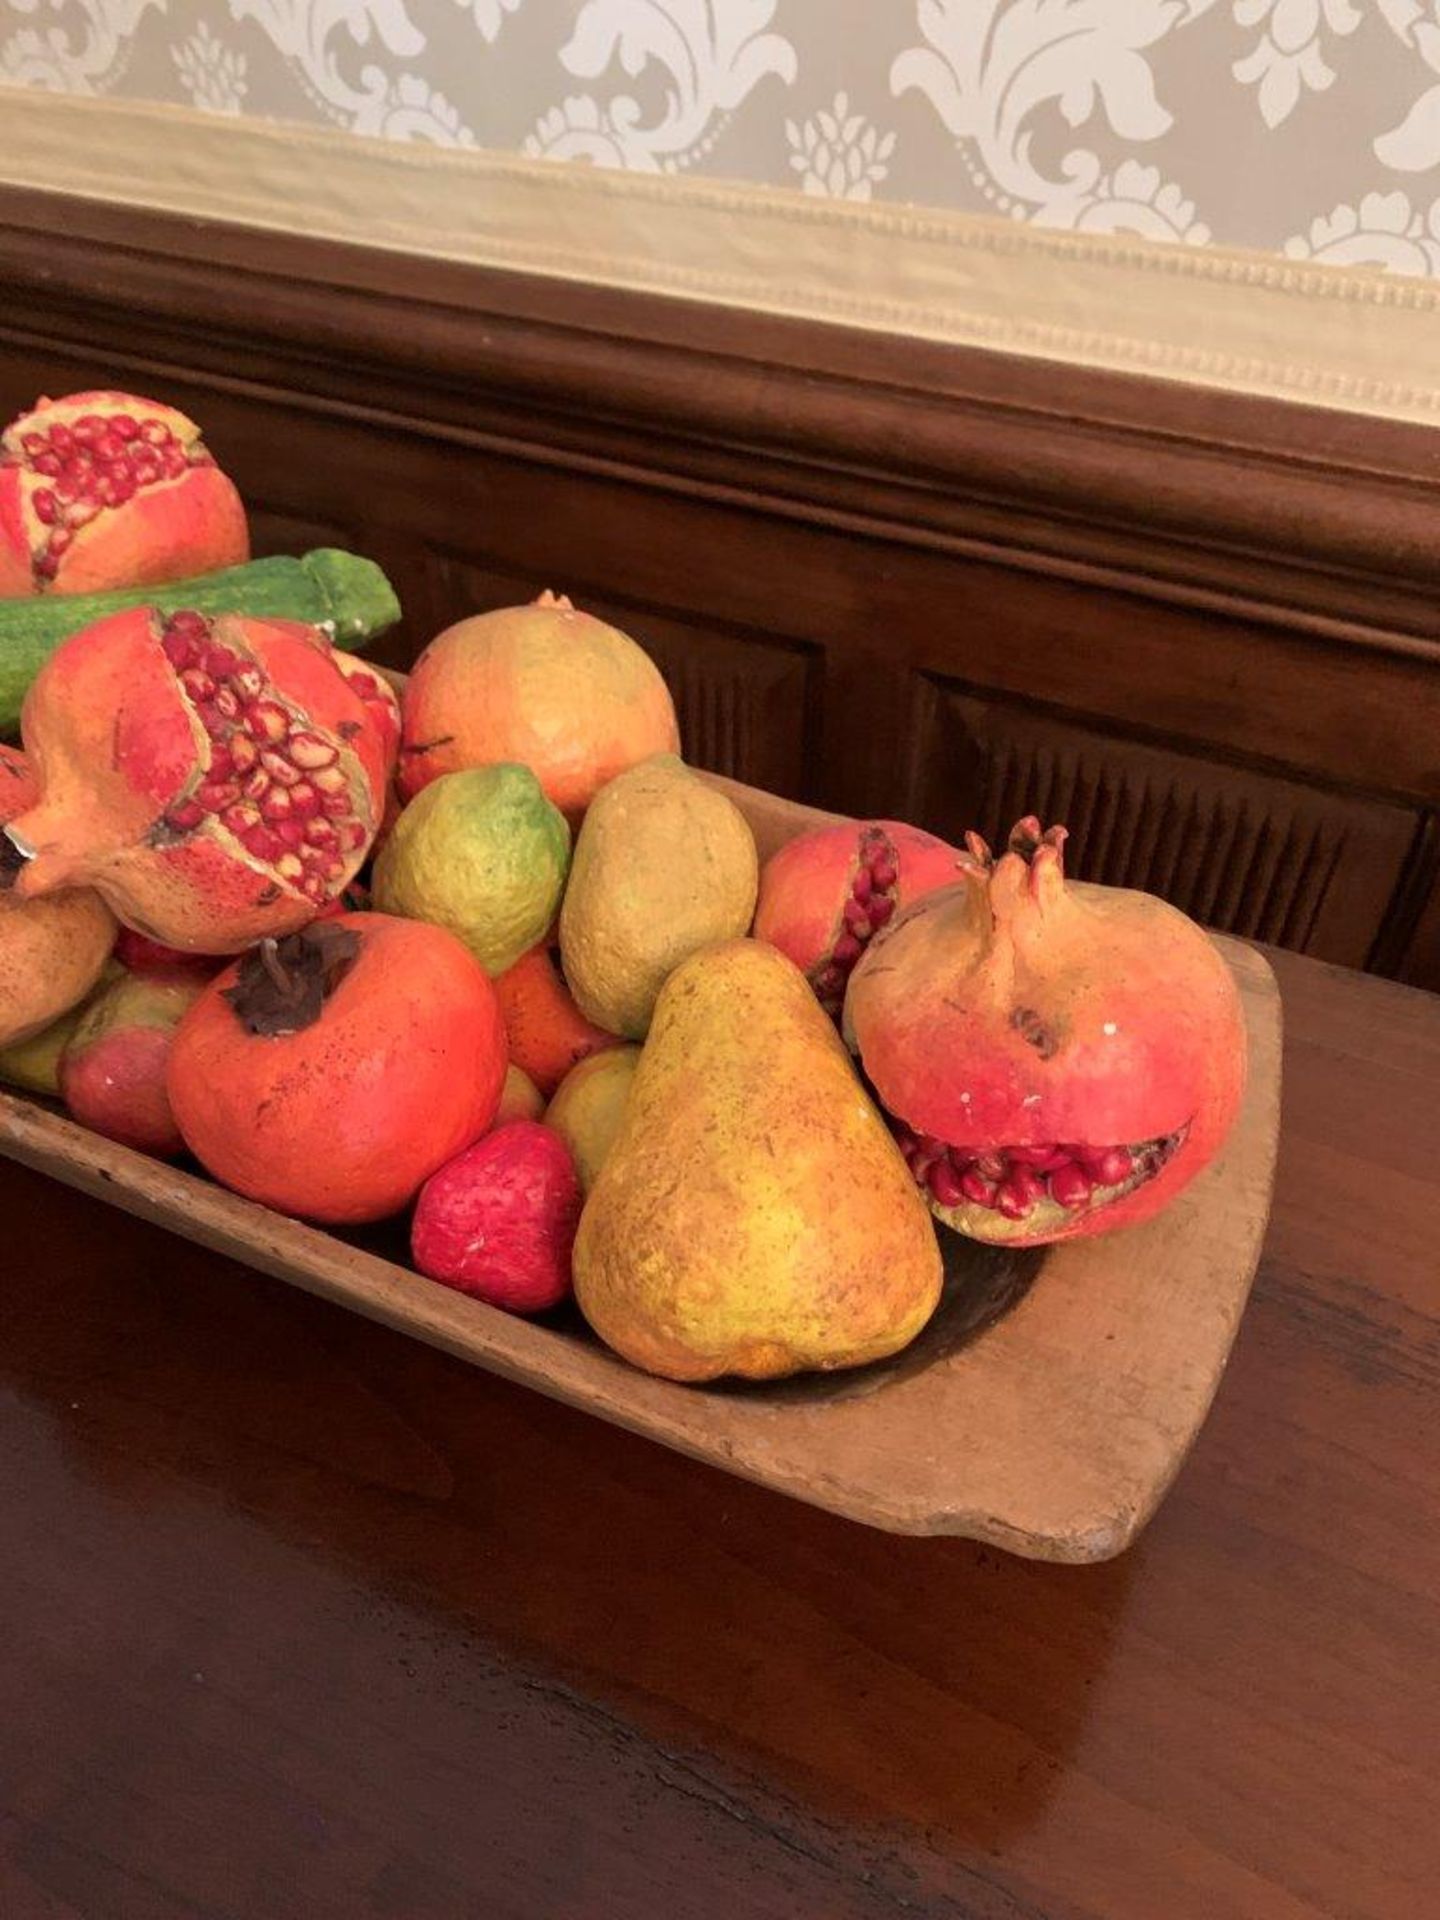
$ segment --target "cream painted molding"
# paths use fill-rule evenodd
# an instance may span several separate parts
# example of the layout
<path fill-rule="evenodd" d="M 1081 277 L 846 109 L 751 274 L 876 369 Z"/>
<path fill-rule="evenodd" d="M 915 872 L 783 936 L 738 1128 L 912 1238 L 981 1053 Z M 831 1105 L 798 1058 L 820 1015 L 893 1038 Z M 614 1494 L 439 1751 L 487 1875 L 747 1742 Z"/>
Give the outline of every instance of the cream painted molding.
<path fill-rule="evenodd" d="M 17 185 L 478 264 L 558 276 L 1298 400 L 1419 422 L 1440 420 L 1440 287 L 1431 282 L 1250 254 L 1049 231 L 966 214 L 818 199 L 774 189 L 634 174 L 214 116 L 168 106 L 0 88 L 0 180 Z"/>

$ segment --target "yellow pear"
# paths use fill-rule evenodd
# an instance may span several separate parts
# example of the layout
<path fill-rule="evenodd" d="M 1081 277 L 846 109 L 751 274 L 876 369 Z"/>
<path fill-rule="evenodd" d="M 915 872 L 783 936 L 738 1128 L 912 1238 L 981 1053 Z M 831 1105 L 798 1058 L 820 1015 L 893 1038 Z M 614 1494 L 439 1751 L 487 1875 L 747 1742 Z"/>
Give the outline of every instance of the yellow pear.
<path fill-rule="evenodd" d="M 659 989 L 672 968 L 701 946 L 749 931 L 758 889 L 758 860 L 752 830 L 734 802 L 704 782 L 673 754 L 650 756 L 606 784 L 588 809 L 578 839 L 559 922 L 563 969 L 573 997 L 589 1022 L 630 1040 L 644 1038 Z"/>
<path fill-rule="evenodd" d="M 574 1251 L 576 1297 L 590 1324 L 610 1346 L 641 1368 L 680 1381 L 704 1381 L 728 1374 L 758 1379 L 859 1365 L 898 1352 L 925 1326 L 941 1294 L 941 1260 L 934 1227 L 907 1166 L 802 973 L 778 949 L 739 938 L 703 948 L 676 966 L 662 989 L 616 1137 L 584 1208 Z"/>
<path fill-rule="evenodd" d="M 572 1066 L 554 1095 L 545 1118 L 571 1149 L 583 1190 L 590 1192 L 619 1130 L 641 1048 L 632 1045 L 607 1048 L 586 1057 Z"/>

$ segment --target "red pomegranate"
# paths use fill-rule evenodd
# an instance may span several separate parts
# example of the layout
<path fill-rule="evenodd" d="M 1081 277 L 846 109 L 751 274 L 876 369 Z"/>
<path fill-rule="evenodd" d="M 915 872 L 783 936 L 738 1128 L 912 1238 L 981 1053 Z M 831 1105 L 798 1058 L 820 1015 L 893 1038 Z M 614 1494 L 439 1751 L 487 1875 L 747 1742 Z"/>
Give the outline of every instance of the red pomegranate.
<path fill-rule="evenodd" d="M 240 495 L 203 446 L 196 424 L 174 408 L 124 393 L 89 392 L 42 400 L 0 434 L 0 597 L 48 591 L 73 593 L 168 582 L 244 562 L 250 553 L 247 523 Z"/>
<path fill-rule="evenodd" d="M 498 1106 L 506 1065 L 504 1029 L 492 984 L 463 944 L 443 928 L 378 914 L 358 913 L 316 922 L 304 932 L 262 944 L 208 985 L 182 1022 L 171 1049 L 167 1082 L 171 1106 L 186 1145 L 216 1179 L 240 1193 L 289 1214 L 334 1224 L 379 1219 L 403 1209 L 427 1178 L 485 1131 Z"/>
<path fill-rule="evenodd" d="M 68 640 L 47 660 L 25 698 L 21 731 L 42 779 L 42 800 L 12 823 L 10 835 L 29 859 L 16 880 L 17 892 L 29 899 L 82 883 L 96 887 L 127 927 L 185 952 L 230 953 L 259 938 L 297 929 L 342 892 L 366 856 L 385 804 L 385 753 L 368 707 L 309 628 L 294 623 L 137 608 L 101 620 Z"/>
<path fill-rule="evenodd" d="M 754 927 L 755 936 L 778 948 L 802 969 L 828 1013 L 838 1020 L 850 974 L 873 934 L 889 923 L 895 913 L 936 888 L 952 883 L 967 857 L 935 836 L 897 821 L 841 822 L 797 836 L 772 855 L 762 871 Z"/>
<path fill-rule="evenodd" d="M 90 1000 L 60 1059 L 59 1086 L 68 1109 L 76 1120 L 106 1137 L 160 1157 L 174 1157 L 183 1147 L 166 1092 L 166 1066 L 174 1034 L 184 1014 L 203 989 L 204 981 L 191 970 L 169 973 L 153 972 L 142 976 L 123 973 Z"/>
<path fill-rule="evenodd" d="M 571 1291 L 571 1255 L 583 1202 L 573 1157 L 558 1133 L 532 1120 L 520 1119 L 495 1129 L 433 1175 L 420 1192 L 412 1227 L 412 1253 L 420 1272 L 494 1305 L 516 1313 L 533 1313 L 558 1304 Z"/>
<path fill-rule="evenodd" d="M 1146 893 L 1065 883 L 1062 827 L 1043 832 L 1034 818 L 1020 822 L 998 861 L 975 835 L 968 840 L 972 861 L 955 885 L 927 895 L 875 939 L 853 973 L 845 1005 L 845 1030 L 938 1217 L 974 1238 L 1027 1246 L 1101 1232 L 1152 1217 L 1212 1159 L 1230 1129 L 1244 1088 L 1246 1031 L 1237 988 L 1214 943 L 1180 911 Z"/>

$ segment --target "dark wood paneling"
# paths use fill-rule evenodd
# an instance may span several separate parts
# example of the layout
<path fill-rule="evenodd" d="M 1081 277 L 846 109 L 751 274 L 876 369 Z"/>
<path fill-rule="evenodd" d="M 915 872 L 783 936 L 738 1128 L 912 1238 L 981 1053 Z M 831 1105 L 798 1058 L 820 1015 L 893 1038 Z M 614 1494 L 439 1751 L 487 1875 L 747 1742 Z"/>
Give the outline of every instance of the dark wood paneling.
<path fill-rule="evenodd" d="M 13 411 L 39 392 L 117 382 L 158 391 L 193 411 L 257 511 L 261 549 L 339 541 L 370 551 L 393 576 L 408 618 L 381 651 L 399 665 L 457 615 L 551 585 L 616 620 L 649 647 L 675 688 L 691 754 L 701 762 L 822 805 L 996 831 L 1030 781 L 1071 811 L 1077 869 L 1157 883 L 1195 911 L 1321 954 L 1439 984 L 1435 846 L 1440 803 L 1440 609 L 1432 585 L 1440 518 L 1440 438 L 1430 430 L 1139 379 L 273 235 L 0 189 L 0 404 Z M 1123 854 L 1105 796 L 1137 794 L 1166 821 L 1164 857 Z"/>
<path fill-rule="evenodd" d="M 1174 749 L 1143 744 L 1022 704 L 941 685 L 935 689 L 929 735 L 919 759 L 924 783 L 916 810 L 941 832 L 954 836 L 973 825 L 998 846 L 1014 821 L 1029 811 L 1070 827 L 1073 868 L 1082 878 L 1159 893 L 1205 924 L 1340 963 L 1362 967 L 1411 855 L 1420 822 L 1416 810 L 1335 793 Z"/>

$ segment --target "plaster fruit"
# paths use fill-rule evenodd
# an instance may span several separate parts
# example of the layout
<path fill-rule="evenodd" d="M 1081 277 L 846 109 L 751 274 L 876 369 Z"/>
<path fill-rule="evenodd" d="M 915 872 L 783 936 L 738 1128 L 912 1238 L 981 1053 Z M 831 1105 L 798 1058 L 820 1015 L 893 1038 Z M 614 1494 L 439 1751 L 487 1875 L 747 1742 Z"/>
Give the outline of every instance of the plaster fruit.
<path fill-rule="evenodd" d="M 304 932 L 261 945 L 207 986 L 179 1028 L 169 1061 L 168 1092 L 185 1143 L 214 1177 L 236 1191 L 287 1213 L 336 1224 L 379 1219 L 404 1208 L 427 1178 L 488 1128 L 498 1105 L 506 1064 L 504 1032 L 493 987 L 467 949 L 444 929 L 378 914 L 356 913 L 316 922 Z"/>
<path fill-rule="evenodd" d="M 870 939 L 907 905 L 938 887 L 953 883 L 967 856 L 945 842 L 917 828 L 893 821 L 844 822 L 799 835 L 774 853 L 761 871 L 754 934 L 776 946 L 804 971 L 825 1010 L 838 1020 L 848 979 Z"/>
<path fill-rule="evenodd" d="M 507 764 L 461 770 L 432 782 L 404 808 L 376 858 L 373 883 L 376 909 L 445 926 L 463 940 L 491 976 L 501 974 L 547 934 L 558 910 L 570 862 L 570 831 L 563 816 L 546 798 L 528 767 Z"/>
<path fill-rule="evenodd" d="M 518 1120 L 540 1120 L 545 1113 L 545 1099 L 529 1076 L 513 1064 L 507 1067 L 498 1108 L 493 1122 L 496 1127 Z"/>
<path fill-rule="evenodd" d="M 588 1022 L 575 1004 L 547 944 L 538 944 L 496 979 L 495 985 L 507 1031 L 511 1061 L 527 1073 L 545 1097 L 549 1098 L 576 1062 L 600 1050 L 622 1044 L 618 1037 Z"/>
<path fill-rule="evenodd" d="M 753 834 L 734 802 L 702 781 L 673 755 L 659 755 L 617 777 L 595 798 L 582 827 L 561 912 L 560 937 L 564 973 L 581 1012 L 600 1027 L 632 1039 L 644 1038 L 659 989 L 675 966 L 699 947 L 748 932 L 755 904 L 759 868 Z"/>
<path fill-rule="evenodd" d="M 0 596 L 50 592 L 77 593 L 166 582 L 247 561 L 250 546 L 245 511 L 233 484 L 214 463 L 194 422 L 176 410 L 137 396 L 108 392 L 87 392 L 39 402 L 0 434 Z"/>
<path fill-rule="evenodd" d="M 835 1030 L 795 965 L 764 942 L 738 939 L 704 948 L 676 967 L 661 993 L 617 1137 L 586 1203 L 573 1257 L 577 1300 L 597 1334 L 634 1364 L 669 1378 L 699 1382 L 730 1373 L 755 1379 L 859 1365 L 894 1353 L 914 1338 L 934 1310 L 942 1287 L 939 1246 L 924 1204 L 882 1118 L 858 1080 Z"/>
<path fill-rule="evenodd" d="M 40 901 L 25 898 L 18 885 L 25 863 L 12 842 L 0 830 L 0 1047 L 9 1047 L 40 1034 L 85 997 L 98 982 L 117 936 L 115 920 L 96 892 L 81 886 Z M 35 804 L 39 784 L 26 755 L 0 745 L 0 829 Z"/>
<path fill-rule="evenodd" d="M 172 1157 L 184 1149 L 166 1091 L 166 1068 L 171 1045 L 180 1021 L 205 985 L 191 973 L 119 977 L 92 999 L 68 1041 L 59 1065 L 60 1093 L 75 1120 L 113 1140 L 160 1157 Z"/>
<path fill-rule="evenodd" d="M 433 780 L 464 767 L 517 761 L 532 768 L 549 799 L 575 823 L 601 787 L 625 769 L 658 752 L 679 752 L 679 737 L 671 696 L 656 666 L 638 645 L 619 630 L 575 608 L 565 596 L 545 593 L 528 606 L 503 609 L 466 619 L 444 631 L 426 648 L 413 668 L 402 697 L 403 735 L 398 785 L 407 799 Z"/>
<path fill-rule="evenodd" d="M 219 954 L 301 927 L 340 894 L 366 857 L 384 803 L 384 751 L 365 704 L 310 629 L 292 623 L 183 612 L 162 616 L 142 607 L 115 615 L 66 641 L 48 660 L 25 697 L 21 731 L 42 780 L 41 801 L 10 823 L 9 834 L 28 858 L 15 880 L 20 897 L 34 899 L 77 884 L 93 885 L 131 930 L 182 951 Z"/>
<path fill-rule="evenodd" d="M 588 1193 L 594 1185 L 622 1122 L 641 1049 L 635 1046 L 619 1046 L 589 1056 L 571 1069 L 555 1094 L 546 1116 L 547 1123 L 566 1143 L 572 1153 L 583 1189 Z"/>
<path fill-rule="evenodd" d="M 1218 949 L 1182 912 L 1145 893 L 1065 883 L 1062 829 L 1021 821 L 999 860 L 972 835 L 972 863 L 955 886 L 928 895 L 876 937 L 850 979 L 844 1022 L 878 1097 L 893 1117 L 915 1180 L 941 1220 L 974 1238 L 1023 1246 L 1092 1234 L 1151 1218 L 1215 1156 L 1238 1110 L 1245 1080 L 1246 1036 L 1238 992 Z"/>
<path fill-rule="evenodd" d="M 494 1130 L 431 1177 L 420 1193 L 412 1227 L 412 1256 L 420 1272 L 490 1304 L 515 1313 L 534 1313 L 556 1305 L 570 1293 L 572 1248 L 581 1207 L 580 1186 L 567 1148 L 550 1128 L 523 1119 Z"/>

